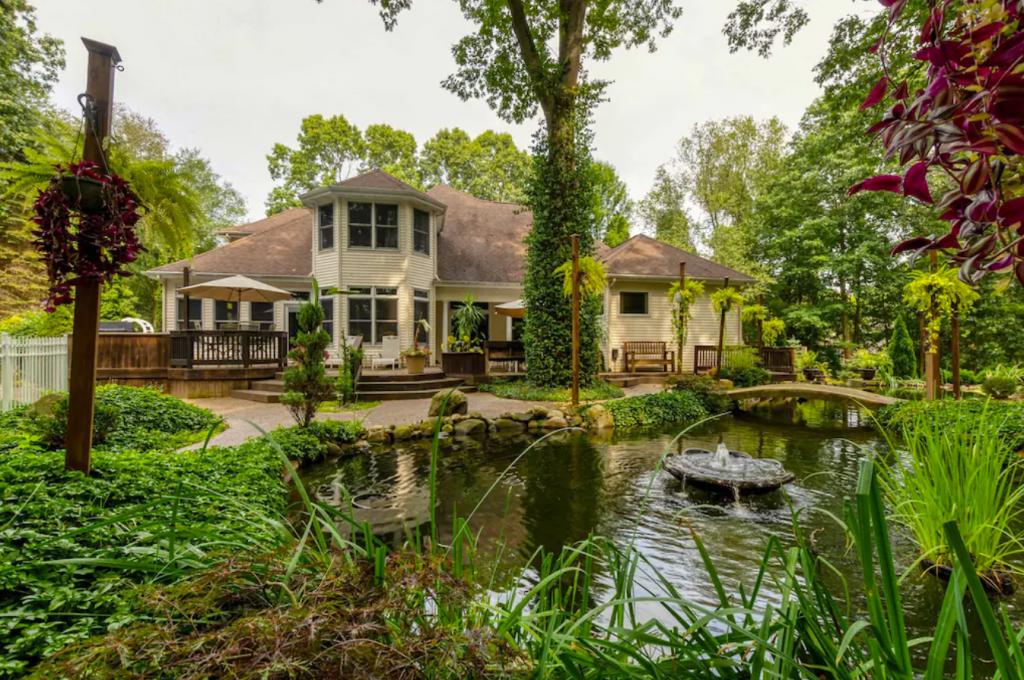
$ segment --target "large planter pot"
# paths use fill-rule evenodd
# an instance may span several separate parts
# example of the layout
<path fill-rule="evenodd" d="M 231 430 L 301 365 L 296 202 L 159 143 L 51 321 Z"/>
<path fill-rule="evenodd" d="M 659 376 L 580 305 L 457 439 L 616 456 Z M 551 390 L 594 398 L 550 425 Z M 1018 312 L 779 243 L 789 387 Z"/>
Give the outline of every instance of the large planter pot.
<path fill-rule="evenodd" d="M 474 353 L 470 352 L 462 353 L 452 353 L 444 352 L 442 355 L 442 368 L 445 374 L 451 376 L 481 376 L 486 374 L 485 356 L 481 353 Z"/>
<path fill-rule="evenodd" d="M 874 380 L 877 370 L 876 368 L 860 368 L 855 370 L 860 376 L 863 380 L 867 381 Z"/>
<path fill-rule="evenodd" d="M 1008 596 L 1013 594 L 1017 588 L 1012 575 L 1008 572 L 997 568 L 984 574 L 978 574 L 985 592 L 993 596 Z M 947 583 L 952 579 L 954 569 L 945 565 L 940 565 L 931 560 L 925 558 L 920 561 L 919 565 L 923 572 Z"/>
<path fill-rule="evenodd" d="M 405 359 L 406 368 L 408 375 L 419 375 L 424 373 L 426 361 L 426 357 L 422 356 L 407 356 Z"/>

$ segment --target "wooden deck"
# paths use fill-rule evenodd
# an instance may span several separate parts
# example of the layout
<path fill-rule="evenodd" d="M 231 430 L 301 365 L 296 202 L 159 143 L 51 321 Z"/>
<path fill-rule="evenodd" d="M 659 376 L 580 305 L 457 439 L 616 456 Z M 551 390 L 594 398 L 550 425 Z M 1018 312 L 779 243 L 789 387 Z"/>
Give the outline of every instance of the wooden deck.
<path fill-rule="evenodd" d="M 901 400 L 892 397 L 845 387 L 807 383 L 781 383 L 754 387 L 732 389 L 728 393 L 729 397 L 738 400 L 752 399 L 801 398 L 811 400 L 824 400 L 854 402 L 869 409 L 874 410 L 896 403 Z"/>

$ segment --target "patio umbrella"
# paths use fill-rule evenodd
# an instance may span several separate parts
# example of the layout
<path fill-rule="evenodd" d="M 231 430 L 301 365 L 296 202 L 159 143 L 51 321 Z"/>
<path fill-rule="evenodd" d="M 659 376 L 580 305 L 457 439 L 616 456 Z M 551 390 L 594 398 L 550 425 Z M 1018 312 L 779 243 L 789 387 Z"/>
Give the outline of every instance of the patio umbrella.
<path fill-rule="evenodd" d="M 237 275 L 217 280 L 193 285 L 184 288 L 180 288 L 177 292 L 193 297 L 227 301 L 271 302 L 290 299 L 292 295 L 287 291 L 280 289 L 242 275 Z"/>
<path fill-rule="evenodd" d="M 500 304 L 495 306 L 495 310 L 498 314 L 514 318 L 525 318 L 526 308 L 522 300 L 520 299 L 514 301 Z"/>

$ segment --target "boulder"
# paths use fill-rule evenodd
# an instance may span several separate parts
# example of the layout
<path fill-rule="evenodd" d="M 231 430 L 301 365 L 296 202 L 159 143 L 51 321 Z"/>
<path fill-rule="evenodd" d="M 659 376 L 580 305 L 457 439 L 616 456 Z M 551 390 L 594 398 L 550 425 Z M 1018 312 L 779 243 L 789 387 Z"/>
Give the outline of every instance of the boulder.
<path fill-rule="evenodd" d="M 434 417 L 440 414 L 443 406 L 445 411 L 443 415 L 464 414 L 468 413 L 468 400 L 465 394 L 456 389 L 454 390 L 443 390 L 436 393 L 431 399 L 428 415 Z M 447 404 L 444 403 L 447 398 Z"/>
<path fill-rule="evenodd" d="M 554 417 L 546 419 L 542 423 L 543 430 L 555 430 L 569 427 L 568 421 L 563 417 Z"/>
<path fill-rule="evenodd" d="M 406 441 L 412 439 L 413 435 L 413 430 L 412 426 L 404 425 L 395 428 L 393 436 L 395 441 Z"/>
<path fill-rule="evenodd" d="M 509 418 L 500 418 L 494 421 L 494 426 L 498 432 L 521 432 L 525 430 L 525 424 L 517 420 Z"/>
<path fill-rule="evenodd" d="M 508 418 L 524 423 L 526 423 L 533 419 L 531 413 L 527 412 L 517 412 L 519 413 L 510 414 Z"/>
<path fill-rule="evenodd" d="M 542 421 L 538 420 L 531 420 L 528 424 L 528 429 L 531 431 L 540 431 L 542 428 Z"/>
<path fill-rule="evenodd" d="M 535 407 L 529 410 L 532 419 L 543 419 L 547 417 L 548 411 L 545 407 Z"/>
<path fill-rule="evenodd" d="M 65 395 L 58 393 L 53 393 L 42 396 L 26 410 L 25 415 L 29 416 L 48 417 L 52 415 L 56 405 Z"/>
<path fill-rule="evenodd" d="M 614 427 L 614 418 L 612 413 L 604 406 L 599 404 L 590 407 L 584 412 L 587 426 L 591 429 L 610 429 Z"/>
<path fill-rule="evenodd" d="M 425 420 L 420 424 L 418 429 L 422 436 L 427 437 L 432 437 L 435 431 L 435 426 L 436 422 L 433 420 Z"/>
<path fill-rule="evenodd" d="M 545 417 L 547 419 L 565 419 L 565 415 L 561 411 L 555 410 L 551 410 L 546 412 Z"/>
<path fill-rule="evenodd" d="M 442 435 L 446 436 L 452 434 L 454 430 L 454 426 L 450 423 L 447 423 L 442 426 Z"/>
<path fill-rule="evenodd" d="M 373 428 L 367 433 L 366 440 L 372 444 L 387 444 L 391 443 L 391 433 L 382 428 Z"/>
<path fill-rule="evenodd" d="M 340 446 L 333 442 L 329 441 L 324 443 L 327 451 L 327 455 L 333 457 L 343 455 L 345 452 Z"/>
<path fill-rule="evenodd" d="M 470 418 L 458 423 L 455 427 L 455 434 L 459 436 L 463 436 L 482 435 L 486 433 L 487 429 L 487 425 L 483 420 Z"/>
<path fill-rule="evenodd" d="M 480 420 L 486 420 L 483 415 L 479 412 L 473 412 L 469 414 L 469 418 Z"/>
<path fill-rule="evenodd" d="M 719 386 L 725 389 L 731 389 L 734 387 L 734 383 L 730 380 L 726 379 L 720 379 L 716 381 Z"/>

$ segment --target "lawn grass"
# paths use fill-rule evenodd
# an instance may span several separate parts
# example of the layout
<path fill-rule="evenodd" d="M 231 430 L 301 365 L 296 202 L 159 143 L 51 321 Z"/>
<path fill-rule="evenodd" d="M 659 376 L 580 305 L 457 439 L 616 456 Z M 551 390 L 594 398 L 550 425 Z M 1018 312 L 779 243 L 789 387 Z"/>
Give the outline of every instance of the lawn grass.
<path fill-rule="evenodd" d="M 370 410 L 380 405 L 382 401 L 357 402 L 344 405 L 337 401 L 329 401 L 323 403 L 317 411 L 321 413 L 337 413 L 352 412 Z"/>
<path fill-rule="evenodd" d="M 523 380 L 498 380 L 491 383 L 484 384 L 477 386 L 480 391 L 487 392 L 501 398 L 528 401 L 567 402 L 571 401 L 571 390 L 567 388 L 544 387 L 532 385 Z M 623 390 L 604 381 L 594 381 L 593 385 L 580 388 L 580 401 L 592 401 L 616 399 L 626 396 Z"/>

